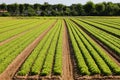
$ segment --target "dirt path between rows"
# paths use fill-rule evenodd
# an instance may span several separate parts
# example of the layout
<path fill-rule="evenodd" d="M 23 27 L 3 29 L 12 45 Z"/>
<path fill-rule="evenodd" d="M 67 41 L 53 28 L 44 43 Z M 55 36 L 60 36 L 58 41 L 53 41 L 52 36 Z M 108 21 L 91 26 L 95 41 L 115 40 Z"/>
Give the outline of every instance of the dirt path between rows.
<path fill-rule="evenodd" d="M 15 59 L 6 69 L 0 76 L 0 80 L 12 80 L 12 79 L 19 68 L 24 62 L 28 56 L 29 56 L 32 51 L 42 39 L 52 27 L 56 24 L 57 20 L 50 26 L 50 27 L 41 34 L 39 34 L 41 35 L 37 37 L 32 43 L 28 45 L 29 46 L 25 48 Z"/>
<path fill-rule="evenodd" d="M 23 35 L 31 30 L 36 28 L 39 27 L 41 27 L 39 26 L 49 21 L 46 21 L 33 27 L 24 31 L 17 34 L 1 42 L 0 41 L 0 46 L 1 46 L 13 40 L 14 39 L 15 39 Z"/>
<path fill-rule="evenodd" d="M 73 74 L 72 71 L 73 73 L 72 69 L 72 65 L 70 57 L 70 50 L 68 41 L 67 28 L 65 22 L 64 23 L 64 29 L 63 34 L 64 32 L 63 37 L 63 69 L 62 80 L 73 80 Z"/>

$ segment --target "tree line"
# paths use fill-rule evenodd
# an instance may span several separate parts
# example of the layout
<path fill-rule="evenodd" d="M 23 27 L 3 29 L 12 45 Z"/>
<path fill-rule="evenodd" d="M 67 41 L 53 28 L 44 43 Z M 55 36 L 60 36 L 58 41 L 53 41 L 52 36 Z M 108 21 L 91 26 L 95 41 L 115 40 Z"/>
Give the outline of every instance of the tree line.
<path fill-rule="evenodd" d="M 38 3 L 31 5 L 33 4 L 16 4 L 18 3 L 10 4 L 6 4 L 4 3 L 0 4 L 0 15 L 3 16 L 120 16 L 120 3 L 104 2 L 95 4 L 91 1 L 88 1 L 87 3 L 83 5 L 79 3 L 80 4 L 73 4 L 69 6 L 68 6 L 61 4 L 56 4 L 52 5 L 47 2 L 46 2 L 43 4 L 38 4 Z"/>

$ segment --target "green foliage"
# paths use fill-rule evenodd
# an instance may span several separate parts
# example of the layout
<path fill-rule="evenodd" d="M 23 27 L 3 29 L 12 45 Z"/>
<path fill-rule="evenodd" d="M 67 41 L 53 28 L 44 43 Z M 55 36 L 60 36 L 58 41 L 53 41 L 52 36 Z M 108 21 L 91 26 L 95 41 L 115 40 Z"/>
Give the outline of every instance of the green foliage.
<path fill-rule="evenodd" d="M 111 70 L 113 74 L 117 74 L 118 75 L 120 71 L 120 67 L 105 53 L 93 40 L 86 35 L 83 33 L 81 34 L 84 34 L 84 35 L 89 42 L 98 53 L 104 61 L 109 67 Z M 113 46 L 109 41 L 104 39 L 105 35 L 103 38 L 99 35 L 102 33 L 97 32 L 100 30 L 94 29 L 96 28 L 92 26 L 82 22 L 74 19 L 74 21 L 78 23 L 78 25 L 82 26 L 84 28 L 97 38 L 99 40 L 106 45 L 110 47 L 111 47 L 111 49 L 115 50 L 115 51 L 119 56 L 119 51 L 120 51 L 117 47 Z M 106 68 L 105 72 L 106 71 L 107 72 L 103 74 L 108 75 L 110 74 Z M 99 59 L 100 62 L 96 62 L 98 63 L 102 63 L 101 62 Z M 103 62 L 101 66 L 102 68 L 103 64 Z M 89 47 L 88 49 L 90 49 Z M 100 65 L 99 66 L 100 68 Z"/>
<path fill-rule="evenodd" d="M 119 3 L 105 2 L 95 4 L 91 1 L 88 1 L 85 5 L 79 4 L 81 3 L 77 4 L 73 4 L 69 6 L 68 6 L 61 4 L 56 4 L 52 5 L 48 3 L 45 2 L 44 4 L 40 4 L 36 3 L 32 5 L 33 4 L 16 4 L 18 3 L 10 4 L 6 5 L 5 3 L 0 4 L 0 10 L 7 10 L 10 14 L 12 16 L 36 16 L 38 15 L 43 16 L 84 16 L 82 15 L 89 16 L 119 16 L 120 14 L 120 8 Z M 27 10 L 28 11 L 27 15 L 26 14 Z M 28 8 L 31 7 L 31 9 Z"/>

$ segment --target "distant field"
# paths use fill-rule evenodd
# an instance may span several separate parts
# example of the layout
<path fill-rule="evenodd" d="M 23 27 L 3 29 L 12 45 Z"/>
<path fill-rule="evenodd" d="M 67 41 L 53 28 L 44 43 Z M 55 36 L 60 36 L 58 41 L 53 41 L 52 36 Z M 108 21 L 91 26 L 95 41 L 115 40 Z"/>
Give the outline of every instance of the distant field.
<path fill-rule="evenodd" d="M 0 17 L 0 79 L 5 80 L 13 79 L 16 80 L 23 80 L 28 79 L 33 80 L 37 79 L 50 80 L 72 80 L 95 79 L 120 79 L 120 17 L 81 17 L 77 16 L 79 17 L 16 17 Z"/>

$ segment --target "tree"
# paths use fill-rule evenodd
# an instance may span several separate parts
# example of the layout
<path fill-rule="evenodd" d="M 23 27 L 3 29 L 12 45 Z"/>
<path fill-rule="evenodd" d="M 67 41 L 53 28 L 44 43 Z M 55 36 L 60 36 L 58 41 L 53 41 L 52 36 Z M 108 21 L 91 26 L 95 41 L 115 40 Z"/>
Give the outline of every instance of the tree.
<path fill-rule="evenodd" d="M 3 2 L 0 6 L 0 9 L 3 10 L 7 10 L 7 5 L 4 3 Z"/>
<path fill-rule="evenodd" d="M 28 9 L 30 6 L 30 4 L 25 4 L 27 3 L 24 4 L 25 10 L 29 10 Z"/>
<path fill-rule="evenodd" d="M 72 4 L 70 7 L 71 11 L 71 15 L 74 16 L 78 16 L 78 12 L 76 4 Z"/>
<path fill-rule="evenodd" d="M 64 10 L 64 16 L 70 16 L 70 13 L 71 11 L 69 7 L 65 7 Z"/>
<path fill-rule="evenodd" d="M 115 15 L 119 15 L 119 13 L 120 7 L 118 5 L 111 2 L 107 2 L 109 3 L 106 3 L 106 10 L 105 11 L 106 15 L 110 16 Z"/>
<path fill-rule="evenodd" d="M 85 5 L 79 4 L 72 4 L 71 6 L 67 6 L 62 4 L 58 4 L 52 5 L 47 2 L 46 1 L 43 5 L 39 4 L 36 4 L 38 3 L 31 5 L 33 4 L 16 4 L 18 3 L 10 4 L 6 5 L 5 3 L 1 4 L 0 3 L 0 8 L 1 12 L 5 12 L 2 10 L 7 10 L 8 12 L 8 13 L 4 15 L 13 15 L 11 16 L 18 15 L 28 15 L 30 16 L 35 15 L 50 16 L 80 16 L 84 15 L 89 16 L 95 16 L 93 15 L 98 16 L 96 15 L 103 16 L 114 16 L 112 15 L 116 16 L 120 15 L 120 3 L 105 2 L 101 3 L 95 4 L 91 1 L 88 1 Z"/>
<path fill-rule="evenodd" d="M 25 14 L 24 13 L 25 8 L 24 4 L 20 4 L 19 7 L 20 16 L 21 15 Z"/>
<path fill-rule="evenodd" d="M 114 4 L 113 7 L 113 15 L 116 16 L 120 14 L 118 14 L 120 10 L 120 7 L 116 4 Z"/>
<path fill-rule="evenodd" d="M 33 8 L 32 7 L 28 7 L 27 14 L 29 16 L 35 16 L 36 14 Z"/>
<path fill-rule="evenodd" d="M 105 10 L 105 5 L 103 3 L 99 3 L 95 5 L 97 15 L 103 15 L 103 13 Z"/>
<path fill-rule="evenodd" d="M 84 10 L 82 4 L 73 4 L 69 7 L 71 8 L 71 14 L 74 16 L 78 16 L 86 14 L 84 12 Z"/>
<path fill-rule="evenodd" d="M 94 15 L 95 9 L 95 4 L 91 1 L 89 1 L 84 5 L 84 9 L 87 15 L 90 16 L 90 15 Z"/>
<path fill-rule="evenodd" d="M 13 15 L 19 15 L 19 4 L 15 3 L 13 4 L 11 4 L 7 6 L 8 13 L 9 12 L 10 12 L 12 16 Z"/>
<path fill-rule="evenodd" d="M 41 5 L 36 3 L 37 4 L 32 5 L 34 6 L 34 10 L 38 11 L 39 10 L 40 10 Z"/>

